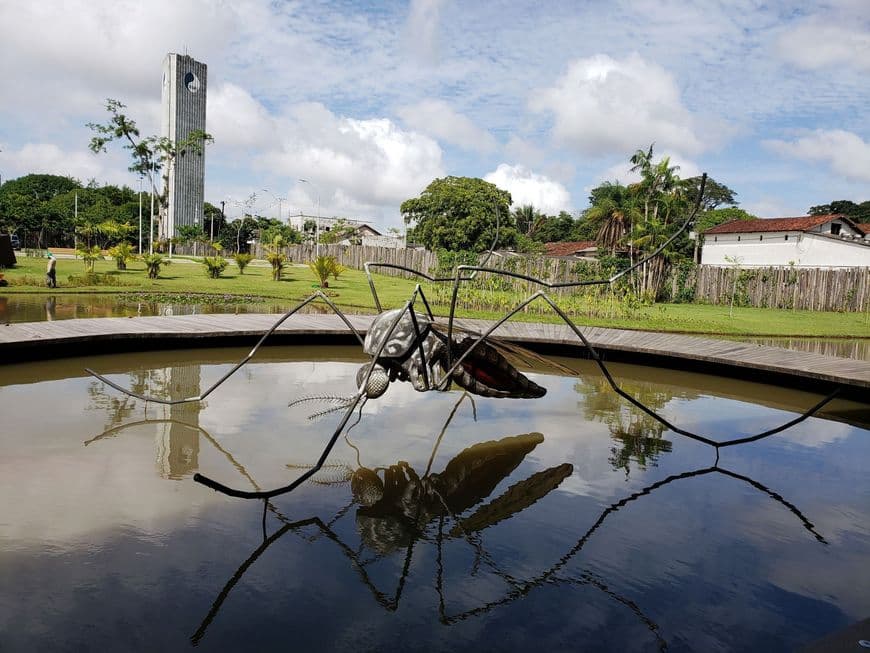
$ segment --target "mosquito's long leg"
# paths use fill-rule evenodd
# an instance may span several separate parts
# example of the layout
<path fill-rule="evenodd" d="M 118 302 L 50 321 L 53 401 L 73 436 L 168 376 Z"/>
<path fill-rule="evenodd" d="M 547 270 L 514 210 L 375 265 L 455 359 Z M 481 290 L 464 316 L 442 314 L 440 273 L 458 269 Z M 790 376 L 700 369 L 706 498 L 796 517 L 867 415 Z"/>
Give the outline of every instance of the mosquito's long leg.
<path fill-rule="evenodd" d="M 129 396 L 146 401 L 167 405 L 174 405 L 203 400 L 212 392 L 252 358 L 267 338 L 274 333 L 277 328 L 291 316 L 302 308 L 316 299 L 321 299 L 326 302 L 352 332 L 360 343 L 364 344 L 363 338 L 344 313 L 321 291 L 317 291 L 309 297 L 290 310 L 283 314 L 259 340 L 247 355 L 204 392 L 196 396 L 182 399 L 172 400 L 140 394 L 124 388 L 91 369 L 86 367 L 87 372 L 108 385 Z"/>
<path fill-rule="evenodd" d="M 510 592 L 502 598 L 487 603 L 481 606 L 453 616 L 442 615 L 442 622 L 451 624 L 488 611 L 495 607 L 507 604 L 527 594 L 533 589 L 556 578 L 556 574 L 567 565 L 569 561 L 581 551 L 592 537 L 610 516 L 631 503 L 651 494 L 662 487 L 681 480 L 719 473 L 746 483 L 759 490 L 785 507 L 800 520 L 803 526 L 822 544 L 828 543 L 816 530 L 813 525 L 799 509 L 779 495 L 754 479 L 720 468 L 718 463 L 714 466 L 684 472 L 670 476 L 647 486 L 610 505 L 601 512 L 598 518 L 567 552 L 549 568 Z"/>
<path fill-rule="evenodd" d="M 426 389 L 430 389 L 430 383 L 429 374 L 424 345 L 424 341 L 414 307 L 414 303 L 412 303 L 408 312 L 414 329 L 415 335 L 416 336 L 414 340 L 421 359 L 421 369 L 423 376 L 423 382 Z M 421 289 L 418 283 L 415 289 L 414 296 L 421 294 Z"/>
<path fill-rule="evenodd" d="M 269 498 L 290 492 L 300 485 L 320 470 L 357 406 L 366 399 L 365 390 L 368 385 L 374 366 L 370 365 L 365 376 L 361 382 L 360 387 L 352 400 L 349 404 L 339 424 L 324 448 L 316 464 L 292 482 L 287 485 L 267 491 L 245 491 L 229 487 L 199 473 L 194 474 L 194 480 L 212 489 L 233 497 L 252 499 Z M 392 332 L 405 312 L 412 309 L 416 295 L 416 290 L 393 321 L 388 332 Z M 377 350 L 373 355 L 373 360 L 377 360 L 381 355 L 389 339 L 384 338 Z"/>
<path fill-rule="evenodd" d="M 233 497 L 251 499 L 265 499 L 291 492 L 319 471 L 328 457 L 349 419 L 359 403 L 365 397 L 361 390 L 356 395 L 353 401 L 348 408 L 338 426 L 324 448 L 316 464 L 287 485 L 270 490 L 246 491 L 227 486 L 199 473 L 194 474 L 193 480 L 214 490 Z"/>
<path fill-rule="evenodd" d="M 453 363 L 447 370 L 442 386 L 451 376 L 454 371 L 477 346 L 513 316 L 537 299 L 543 299 L 577 336 L 581 341 L 613 390 L 642 411 L 672 431 L 689 438 L 717 448 L 754 441 L 780 432 L 810 417 L 835 398 L 841 392 L 839 387 L 799 416 L 781 425 L 754 435 L 722 442 L 717 441 L 707 437 L 676 426 L 625 391 L 618 385 L 596 350 L 582 332 L 561 308 L 544 291 L 538 291 L 532 295 L 487 328 Z"/>

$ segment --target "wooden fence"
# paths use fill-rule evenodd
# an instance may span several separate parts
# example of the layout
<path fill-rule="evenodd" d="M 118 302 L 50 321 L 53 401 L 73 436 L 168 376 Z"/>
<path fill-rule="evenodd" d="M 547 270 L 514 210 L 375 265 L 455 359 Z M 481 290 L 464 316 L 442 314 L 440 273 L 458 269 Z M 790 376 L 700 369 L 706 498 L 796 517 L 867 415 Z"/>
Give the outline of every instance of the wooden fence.
<path fill-rule="evenodd" d="M 746 306 L 812 310 L 855 312 L 870 310 L 870 268 L 844 268 L 836 269 L 783 267 L 736 269 L 731 267 L 699 266 L 695 272 L 695 301 L 728 305 L 734 292 L 736 303 Z"/>
<path fill-rule="evenodd" d="M 870 311 L 870 268 L 823 269 L 819 268 L 758 268 L 736 269 L 732 267 L 698 266 L 685 278 L 677 279 L 677 272 L 672 270 L 672 277 L 667 283 L 672 289 L 671 296 L 676 297 L 678 288 L 694 289 L 695 301 L 716 304 L 729 304 L 734 291 L 736 303 L 744 306 L 853 312 Z M 380 262 L 402 265 L 431 274 L 438 268 L 437 254 L 424 250 L 363 246 L 323 245 L 319 247 L 320 254 L 335 256 L 338 262 L 349 268 L 362 269 L 365 262 Z M 597 263 L 535 256 L 528 257 L 496 253 L 486 266 L 511 271 L 552 282 L 563 282 L 600 277 L 595 271 Z M 315 247 L 312 243 L 285 247 L 284 252 L 292 262 L 303 263 L 315 259 Z M 530 290 L 534 285 L 517 279 L 509 284 L 520 290 Z M 411 276 L 403 272 L 380 269 L 378 273 Z M 258 245 L 253 253 L 260 259 L 266 252 Z"/>
<path fill-rule="evenodd" d="M 334 256 L 339 263 L 352 269 L 362 269 L 366 262 L 387 263 L 401 265 L 433 275 L 438 268 L 438 255 L 426 250 L 366 246 L 328 245 L 320 244 L 319 254 Z M 536 278 L 552 281 L 575 281 L 581 278 L 575 271 L 578 261 L 549 258 L 541 256 L 527 257 L 495 252 L 487 263 L 487 267 L 508 270 Z M 316 256 L 314 244 L 302 244 L 285 247 L 282 251 L 287 255 L 290 262 L 307 262 L 313 260 Z M 387 268 L 381 268 L 374 271 L 381 274 L 411 277 L 408 273 Z M 504 281 L 519 289 L 526 290 L 533 285 L 525 280 Z M 258 245 L 253 253 L 258 259 L 265 256 L 266 250 Z M 481 254 L 481 261 L 485 255 Z"/>

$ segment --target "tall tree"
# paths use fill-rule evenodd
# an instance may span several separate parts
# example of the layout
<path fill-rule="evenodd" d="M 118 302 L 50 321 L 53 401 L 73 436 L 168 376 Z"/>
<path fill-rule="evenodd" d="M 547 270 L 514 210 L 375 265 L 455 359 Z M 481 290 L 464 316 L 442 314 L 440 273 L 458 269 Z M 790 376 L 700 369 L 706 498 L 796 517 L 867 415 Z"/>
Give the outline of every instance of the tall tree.
<path fill-rule="evenodd" d="M 849 200 L 839 200 L 826 204 L 809 207 L 809 215 L 813 215 L 842 214 L 858 223 L 865 223 L 870 222 L 870 201 L 866 201 L 859 204 Z"/>
<path fill-rule="evenodd" d="M 571 214 L 566 211 L 561 211 L 558 216 L 545 216 L 536 230 L 532 237 L 536 241 L 543 243 L 552 242 L 562 242 L 578 240 L 584 238 L 577 235 L 578 223 Z"/>
<path fill-rule="evenodd" d="M 171 237 L 166 231 L 165 221 L 169 198 L 169 176 L 177 158 L 188 152 L 201 154 L 206 144 L 213 141 L 213 136 L 201 130 L 193 130 L 184 141 L 176 142 L 166 137 L 150 136 L 142 138 L 135 122 L 122 112 L 127 107 L 116 99 L 106 99 L 106 111 L 110 114 L 107 123 L 86 123 L 95 134 L 92 138 L 88 147 L 95 153 L 106 152 L 108 144 L 116 140 L 123 142 L 123 148 L 129 150 L 132 161 L 129 170 L 147 178 L 158 203 L 158 232 L 161 237 Z M 155 177 L 158 173 L 162 175 L 161 190 L 158 191 Z"/>
<path fill-rule="evenodd" d="M 725 185 L 720 183 L 709 177 L 706 181 L 700 207 L 700 211 L 710 211 L 725 206 L 735 206 L 740 203 L 736 200 L 737 193 Z M 680 182 L 686 195 L 695 199 L 700 189 L 701 176 L 686 178 Z"/>
<path fill-rule="evenodd" d="M 649 256 L 668 239 L 689 210 L 689 203 L 677 172 L 680 167 L 670 164 L 670 158 L 666 156 L 657 162 L 653 160 L 653 144 L 646 150 L 638 150 L 631 158 L 632 170 L 641 173 L 641 180 L 629 186 L 630 191 L 637 199 L 639 214 L 638 219 L 633 221 L 631 235 L 629 240 L 631 261 Z M 661 252 L 643 263 L 634 279 L 636 292 L 654 300 L 661 290 L 667 275 L 673 252 Z"/>
<path fill-rule="evenodd" d="M 469 250 L 479 252 L 486 251 L 491 245 L 496 235 L 496 219 L 499 223 L 497 247 L 512 247 L 516 243 L 517 231 L 514 219 L 509 210 L 512 200 L 509 192 L 499 189 L 495 185 L 478 178 L 458 177 L 451 176 L 434 180 L 419 197 L 406 200 L 401 205 L 400 209 L 406 224 L 415 224 L 408 236 L 409 240 L 419 243 L 431 250 L 444 249 L 451 251 Z"/>

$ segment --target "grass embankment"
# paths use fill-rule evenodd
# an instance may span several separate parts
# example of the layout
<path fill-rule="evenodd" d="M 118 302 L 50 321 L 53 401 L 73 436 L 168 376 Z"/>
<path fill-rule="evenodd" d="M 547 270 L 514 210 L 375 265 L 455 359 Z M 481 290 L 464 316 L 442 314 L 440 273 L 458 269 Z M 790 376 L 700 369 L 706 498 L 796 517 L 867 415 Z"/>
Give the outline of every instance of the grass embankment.
<path fill-rule="evenodd" d="M 130 262 L 126 271 L 116 271 L 114 261 L 97 261 L 95 270 L 112 280 L 98 285 L 80 285 L 69 278 L 84 276 L 84 264 L 81 260 L 59 259 L 57 263 L 58 289 L 49 289 L 44 286 L 45 259 L 20 257 L 16 268 L 4 270 L 10 286 L 0 289 L 0 293 L 153 293 L 161 295 L 206 294 L 219 296 L 258 297 L 281 300 L 289 305 L 310 295 L 318 286 L 312 273 L 306 266 L 295 265 L 287 268 L 281 281 L 272 281 L 270 267 L 260 261 L 248 266 L 242 275 L 233 264 L 217 279 L 207 278 L 203 264 L 175 259 L 172 265 L 162 268 L 158 279 L 147 279 L 143 262 Z M 836 313 L 736 307 L 731 318 L 728 306 L 684 304 L 659 304 L 628 309 L 622 304 L 612 311 L 602 310 L 603 302 L 595 310 L 581 311 L 571 316 L 581 325 L 612 327 L 669 332 L 755 336 L 857 337 L 870 339 L 870 316 L 866 313 Z M 327 292 L 336 305 L 355 313 L 374 313 L 374 305 L 365 275 L 362 271 L 347 269 L 337 280 L 331 279 Z M 376 287 L 384 307 L 396 307 L 407 301 L 414 286 L 411 280 L 376 275 Z M 471 310 L 460 306 L 460 317 L 495 319 L 502 316 L 492 311 Z M 531 312 L 519 315 L 516 319 L 556 323 L 560 321 L 556 315 Z M 433 309 L 442 314 L 446 313 L 447 307 L 433 305 Z M 504 305 L 516 305 L 522 298 L 516 296 Z M 431 299 L 436 293 L 424 284 L 424 289 Z"/>

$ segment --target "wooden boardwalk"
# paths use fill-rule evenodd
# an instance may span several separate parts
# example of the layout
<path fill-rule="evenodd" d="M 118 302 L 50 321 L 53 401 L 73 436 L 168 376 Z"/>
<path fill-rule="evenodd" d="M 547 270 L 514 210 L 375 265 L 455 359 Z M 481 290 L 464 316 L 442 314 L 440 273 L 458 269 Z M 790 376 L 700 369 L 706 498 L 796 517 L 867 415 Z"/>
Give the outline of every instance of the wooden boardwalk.
<path fill-rule="evenodd" d="M 681 335 L 586 327 L 581 331 L 605 360 L 631 362 L 695 370 L 763 381 L 774 381 L 805 388 L 825 390 L 836 385 L 843 386 L 849 395 L 862 401 L 870 399 L 870 362 L 826 356 L 759 345 Z M 78 356 L 123 351 L 205 346 L 252 345 L 279 317 L 266 314 L 210 315 L 77 319 L 49 322 L 19 323 L 0 326 L 0 364 L 67 356 Z M 583 356 L 586 352 L 577 336 L 564 324 L 508 322 L 495 332 L 497 336 L 554 354 L 569 356 Z M 314 342 L 353 342 L 352 332 L 335 314 L 294 314 L 276 331 L 275 344 L 304 344 Z M 368 329 L 372 316 L 351 315 L 347 317 L 360 333 Z M 485 321 L 463 320 L 462 325 L 479 331 L 489 326 Z"/>

